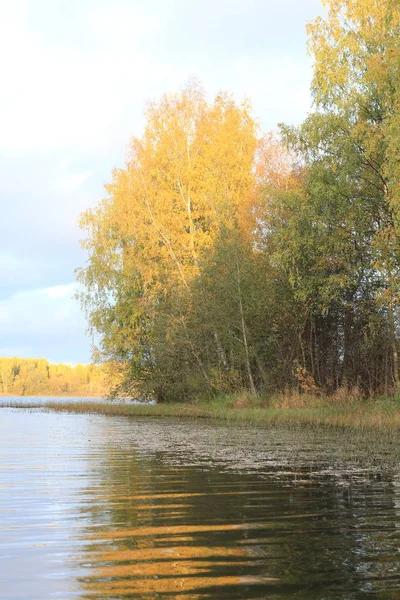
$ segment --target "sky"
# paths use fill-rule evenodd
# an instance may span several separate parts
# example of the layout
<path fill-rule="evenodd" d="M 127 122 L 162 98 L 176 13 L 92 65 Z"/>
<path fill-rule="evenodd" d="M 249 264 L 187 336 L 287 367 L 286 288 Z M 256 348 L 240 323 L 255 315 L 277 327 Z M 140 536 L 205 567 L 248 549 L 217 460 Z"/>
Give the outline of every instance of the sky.
<path fill-rule="evenodd" d="M 248 96 L 263 131 L 276 130 L 278 123 L 299 124 L 311 109 L 310 86 L 313 62 L 306 52 L 305 24 L 324 12 L 318 0 L 0 0 L 0 356 L 44 357 L 53 362 L 90 362 L 90 339 L 86 334 L 86 321 L 74 296 L 76 288 L 74 269 L 85 264 L 87 258 L 79 243 L 83 235 L 78 225 L 79 214 L 102 199 L 113 168 L 123 166 L 130 137 L 142 135 L 145 103 L 167 92 L 178 92 L 190 77 L 195 76 L 204 86 L 211 99 L 220 90 L 231 92 L 238 101 Z"/>

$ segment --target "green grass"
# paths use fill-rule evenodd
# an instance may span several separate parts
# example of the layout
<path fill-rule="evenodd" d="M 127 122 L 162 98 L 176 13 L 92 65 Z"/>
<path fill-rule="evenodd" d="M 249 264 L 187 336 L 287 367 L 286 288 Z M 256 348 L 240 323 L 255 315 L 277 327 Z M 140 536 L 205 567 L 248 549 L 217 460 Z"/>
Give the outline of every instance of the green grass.
<path fill-rule="evenodd" d="M 31 409 L 39 408 L 48 411 L 126 416 L 139 417 L 182 417 L 196 419 L 216 419 L 227 422 L 262 424 L 269 426 L 291 426 L 326 427 L 362 430 L 367 429 L 400 430 L 400 398 L 382 398 L 366 400 L 350 398 L 337 400 L 308 396 L 279 396 L 263 400 L 244 393 L 239 395 L 220 396 L 211 400 L 191 404 L 177 403 L 153 405 L 141 404 L 129 404 L 107 401 L 64 402 L 50 401 L 43 403 L 20 403 L 16 401 L 0 401 L 0 407 L 7 407 Z"/>

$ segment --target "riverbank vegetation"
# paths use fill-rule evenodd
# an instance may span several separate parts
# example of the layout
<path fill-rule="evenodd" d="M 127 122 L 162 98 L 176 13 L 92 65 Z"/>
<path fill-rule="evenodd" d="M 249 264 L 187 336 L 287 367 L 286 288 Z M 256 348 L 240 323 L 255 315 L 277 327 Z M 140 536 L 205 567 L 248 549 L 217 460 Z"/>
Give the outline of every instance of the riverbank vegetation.
<path fill-rule="evenodd" d="M 319 397 L 324 407 L 295 410 L 296 418 L 308 419 L 311 411 L 335 411 L 336 396 L 358 397 L 358 410 L 348 409 L 352 419 L 376 418 L 359 398 L 396 395 L 399 383 L 399 350 L 400 184 L 400 7 L 392 0 L 326 0 L 328 15 L 308 25 L 309 47 L 314 58 L 313 111 L 300 127 L 280 126 L 280 135 L 261 134 L 247 102 L 239 104 L 224 92 L 210 102 L 201 86 L 192 80 L 180 94 L 164 96 L 148 106 L 143 137 L 132 139 L 126 167 L 115 170 L 104 201 L 81 217 L 90 261 L 77 272 L 90 326 L 100 340 L 94 358 L 111 363 L 119 379 L 114 394 L 156 397 L 159 402 L 194 402 L 199 395 L 217 396 L 244 392 L 254 397 L 308 398 Z M 141 408 L 149 412 L 169 409 Z"/>
<path fill-rule="evenodd" d="M 216 396 L 213 400 L 199 400 L 194 404 L 176 403 L 165 403 L 159 404 L 100 401 L 48 401 L 44 402 L 9 400 L 4 399 L 0 401 L 0 407 L 48 410 L 78 414 L 98 414 L 112 416 L 143 417 L 171 417 L 195 419 L 213 419 L 226 422 L 272 426 L 305 427 L 325 427 L 358 431 L 392 432 L 397 437 L 400 429 L 400 399 L 384 397 L 365 400 L 352 397 L 336 397 L 334 403 L 331 397 L 317 397 L 305 394 L 272 397 L 268 400 L 245 393 Z"/>
<path fill-rule="evenodd" d="M 45 359 L 28 359 L 17 357 L 5 358 L 0 356 L 0 395 L 30 396 L 41 395 L 59 396 L 64 395 L 103 397 L 108 394 L 110 387 L 108 376 L 104 367 L 96 365 L 86 365 L 80 364 L 73 366 L 57 363 L 50 363 Z"/>

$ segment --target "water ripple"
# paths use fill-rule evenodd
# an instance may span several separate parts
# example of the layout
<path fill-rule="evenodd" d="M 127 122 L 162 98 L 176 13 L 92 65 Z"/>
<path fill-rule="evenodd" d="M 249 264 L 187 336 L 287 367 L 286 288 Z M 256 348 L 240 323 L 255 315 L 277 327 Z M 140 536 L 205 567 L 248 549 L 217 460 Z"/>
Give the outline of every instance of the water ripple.
<path fill-rule="evenodd" d="M 400 481 L 396 439 L 373 441 L 363 437 L 329 432 L 275 430 L 179 420 L 113 418 L 101 416 L 58 414 L 0 409 L 0 597 L 9 600 L 44 600 L 52 598 L 112 599 L 133 598 L 177 598 L 190 600 L 208 598 L 362 598 L 368 595 L 384 598 L 400 598 Z"/>

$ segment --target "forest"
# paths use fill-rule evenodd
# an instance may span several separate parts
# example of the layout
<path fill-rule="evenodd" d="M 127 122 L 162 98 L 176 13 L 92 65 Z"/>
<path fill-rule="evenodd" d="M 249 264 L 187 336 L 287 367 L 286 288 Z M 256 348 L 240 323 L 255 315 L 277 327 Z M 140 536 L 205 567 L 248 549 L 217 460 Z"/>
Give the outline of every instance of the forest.
<path fill-rule="evenodd" d="M 44 359 L 29 359 L 17 357 L 6 358 L 0 357 L 0 395 L 14 395 L 18 396 L 41 395 L 59 396 L 64 395 L 89 396 L 101 397 L 107 394 L 110 387 L 105 369 L 101 366 L 80 364 L 73 366 L 57 363 L 51 363 Z"/>
<path fill-rule="evenodd" d="M 240 392 L 264 395 L 288 392 L 320 394 L 351 393 L 363 397 L 396 393 L 399 381 L 400 155 L 400 7 L 397 0 L 324 0 L 328 15 L 307 24 L 309 51 L 313 57 L 312 110 L 300 126 L 279 125 L 278 133 L 262 133 L 248 101 L 238 103 L 225 91 L 210 100 L 199 82 L 191 79 L 180 93 L 165 95 L 147 105 L 144 134 L 131 140 L 126 165 L 114 171 L 104 199 L 81 217 L 89 260 L 77 273 L 81 288 L 80 298 L 98 343 L 93 358 L 111 365 L 119 382 L 114 394 L 155 397 L 160 401 L 190 401 L 200 396 Z"/>

